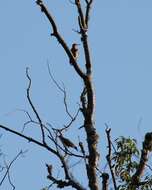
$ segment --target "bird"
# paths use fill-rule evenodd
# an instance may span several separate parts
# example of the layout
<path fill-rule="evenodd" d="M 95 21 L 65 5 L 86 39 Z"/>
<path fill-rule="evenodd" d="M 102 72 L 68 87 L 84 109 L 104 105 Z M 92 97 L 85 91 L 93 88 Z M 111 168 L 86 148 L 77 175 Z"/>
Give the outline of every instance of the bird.
<path fill-rule="evenodd" d="M 62 137 L 64 136 L 60 134 L 59 137 L 62 143 L 65 148 L 71 148 L 69 147 L 76 149 L 77 151 L 77 149 L 76 145 L 73 145 L 75 144 L 68 139 L 64 137 Z"/>
<path fill-rule="evenodd" d="M 71 52 L 75 60 L 77 60 L 78 56 L 78 45 L 80 44 L 73 43 L 71 48 Z M 73 62 L 72 58 L 71 60 L 70 58 L 70 64 L 74 63 Z"/>

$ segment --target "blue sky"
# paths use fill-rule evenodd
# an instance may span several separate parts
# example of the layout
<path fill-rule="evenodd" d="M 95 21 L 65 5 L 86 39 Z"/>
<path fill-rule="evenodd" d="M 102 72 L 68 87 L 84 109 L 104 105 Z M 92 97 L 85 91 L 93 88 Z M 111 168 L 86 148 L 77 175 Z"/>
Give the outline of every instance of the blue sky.
<path fill-rule="evenodd" d="M 103 151 L 102 160 L 106 153 L 105 148 L 105 121 L 112 129 L 112 134 L 113 138 L 122 135 L 134 137 L 141 141 L 146 131 L 151 131 L 152 121 L 152 50 L 152 28 L 151 24 L 152 14 L 152 0 L 103 0 L 94 2 L 90 24 L 89 41 L 90 41 L 94 72 L 93 71 L 96 96 L 96 125 L 101 138 L 99 149 Z M 27 80 L 25 76 L 25 68 L 29 66 L 32 79 L 32 99 L 40 114 L 44 121 L 53 123 L 54 126 L 61 127 L 68 121 L 64 111 L 62 95 L 50 80 L 47 69 L 46 61 L 49 61 L 55 77 L 60 83 L 64 82 L 68 93 L 68 99 L 72 113 L 76 110 L 80 89 L 82 83 L 68 63 L 68 60 L 61 47 L 54 38 L 50 37 L 51 30 L 48 22 L 33 0 L 16 0 L 12 1 L 6 0 L 1 2 L 0 11 L 0 65 L 1 63 L 0 76 L 1 95 L 0 102 L 0 123 L 16 129 L 20 131 L 26 119 L 24 113 L 15 110 L 18 109 L 25 109 L 31 111 L 26 98 L 26 94 Z M 13 136 L 5 132 L 0 141 L 3 150 L 6 154 L 8 160 L 14 157 L 22 147 L 29 150 L 25 157 L 19 160 L 12 169 L 13 180 L 17 189 L 31 189 L 38 190 L 47 184 L 45 168 L 44 164 L 53 160 L 49 155 L 39 148 Z M 54 2 L 48 0 L 46 3 L 54 15 L 59 27 L 60 32 L 65 38 L 69 46 L 75 41 L 80 43 L 78 34 L 72 31 L 72 29 L 77 29 L 75 22 L 77 15 L 74 6 L 67 1 L 62 1 L 58 0 Z M 30 125 L 26 132 L 35 135 L 35 130 Z M 80 65 L 83 65 L 83 56 L 80 52 Z M 8 183 L 4 184 L 8 190 Z M 76 125 L 81 125 L 81 122 L 77 122 Z"/>

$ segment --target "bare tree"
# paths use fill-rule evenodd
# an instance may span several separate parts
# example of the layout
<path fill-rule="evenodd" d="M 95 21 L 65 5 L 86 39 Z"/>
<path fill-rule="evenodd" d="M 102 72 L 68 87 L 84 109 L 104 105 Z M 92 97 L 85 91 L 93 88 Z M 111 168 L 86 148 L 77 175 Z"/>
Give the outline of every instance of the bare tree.
<path fill-rule="evenodd" d="M 70 1 L 70 3 L 74 4 L 77 15 L 78 31 L 74 31 L 79 35 L 83 48 L 84 58 L 84 71 L 80 66 L 78 57 L 79 49 L 79 44 L 74 42 L 71 48 L 62 36 L 58 29 L 58 25 L 55 20 L 51 12 L 42 0 L 37 0 L 36 3 L 51 25 L 52 31 L 51 36 L 56 38 L 69 60 L 67 64 L 73 68 L 78 78 L 83 82 L 82 91 L 80 94 L 79 107 L 74 116 L 70 113 L 67 102 L 67 93 L 64 87 L 60 86 L 53 76 L 48 64 L 48 70 L 50 77 L 64 97 L 64 101 L 63 101 L 66 113 L 70 119 L 70 122 L 62 128 L 56 128 L 49 123 L 44 123 L 33 102 L 30 93 L 32 81 L 28 67 L 26 70 L 26 76 L 28 80 L 28 84 L 26 92 L 28 102 L 34 114 L 36 119 L 32 118 L 28 111 L 22 110 L 28 117 L 28 121 L 24 125 L 23 131 L 19 132 L 0 124 L 0 128 L 20 137 L 43 148 L 52 155 L 56 156 L 56 159 L 60 161 L 61 165 L 59 166 L 63 173 L 61 178 L 54 176 L 54 166 L 51 162 L 46 164 L 46 169 L 48 173 L 47 178 L 51 182 L 48 189 L 54 185 L 59 188 L 70 187 L 79 190 L 86 190 L 84 189 L 97 190 L 101 189 L 108 190 L 112 185 L 115 190 L 120 189 L 139 189 L 139 187 L 150 189 L 151 187 L 151 178 L 146 178 L 142 181 L 143 172 L 147 166 L 149 152 L 152 150 L 152 136 L 150 132 L 146 134 L 141 153 L 137 150 L 136 143 L 131 139 L 121 138 L 116 140 L 116 148 L 112 143 L 110 135 L 111 129 L 106 125 L 106 132 L 108 144 L 108 153 L 106 157 L 109 168 L 107 172 L 102 171 L 98 166 L 98 163 L 100 159 L 100 155 L 97 149 L 97 146 L 99 137 L 96 131 L 95 119 L 94 115 L 95 107 L 95 96 L 92 79 L 92 65 L 93 65 L 90 54 L 90 49 L 88 39 L 89 22 L 91 7 L 94 1 L 92 0 L 78 0 Z M 83 121 L 83 125 L 79 129 L 84 133 L 85 139 L 78 142 L 74 142 L 67 137 L 68 132 L 80 114 L 82 115 Z M 87 187 L 83 186 L 73 175 L 68 162 L 69 159 L 73 159 L 78 166 L 80 160 L 85 166 L 84 174 L 86 174 L 87 182 Z M 24 129 L 29 123 L 35 125 L 39 126 L 41 139 L 39 141 L 32 137 L 24 134 Z M 136 162 L 132 162 L 132 157 L 136 155 L 140 157 Z M 9 165 L 6 173 L 1 182 L 2 183 L 9 171 Z M 111 185 L 109 181 L 111 175 L 112 180 Z"/>

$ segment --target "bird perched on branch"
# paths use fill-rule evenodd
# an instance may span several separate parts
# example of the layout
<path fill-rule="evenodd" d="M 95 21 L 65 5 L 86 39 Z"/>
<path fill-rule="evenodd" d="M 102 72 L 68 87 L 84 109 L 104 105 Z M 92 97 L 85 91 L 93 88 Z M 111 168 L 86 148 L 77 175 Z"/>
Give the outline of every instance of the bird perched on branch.
<path fill-rule="evenodd" d="M 78 56 L 78 45 L 80 44 L 73 43 L 72 45 L 71 52 L 75 60 L 77 60 Z M 70 60 L 70 64 L 74 63 L 73 62 L 71 58 Z"/>
<path fill-rule="evenodd" d="M 62 143 L 65 148 L 71 148 L 69 147 L 76 149 L 77 151 L 77 147 L 72 143 L 74 142 L 72 142 L 68 139 L 64 137 L 60 134 L 59 137 Z"/>

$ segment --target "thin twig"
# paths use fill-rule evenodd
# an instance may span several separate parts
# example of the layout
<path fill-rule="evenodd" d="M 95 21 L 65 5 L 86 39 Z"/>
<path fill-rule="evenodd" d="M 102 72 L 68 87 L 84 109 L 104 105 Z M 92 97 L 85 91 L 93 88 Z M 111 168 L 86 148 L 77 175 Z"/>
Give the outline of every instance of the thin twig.
<path fill-rule="evenodd" d="M 80 110 L 79 108 L 78 110 L 75 115 L 76 116 L 72 116 L 72 115 L 69 110 L 68 108 L 67 101 L 67 94 L 65 88 L 65 86 L 63 89 L 55 79 L 52 73 L 48 62 L 47 67 L 48 65 L 48 71 L 51 78 L 51 79 L 59 90 L 63 93 L 64 99 L 64 104 L 65 110 L 67 114 L 70 118 L 71 120 L 68 125 L 67 124 L 64 128 L 60 129 L 60 131 L 67 130 L 72 124 L 76 119 Z"/>
<path fill-rule="evenodd" d="M 55 79 L 51 71 L 50 66 L 47 60 L 47 64 L 49 75 L 51 79 L 58 89 L 63 93 L 64 93 L 64 90 Z"/>
<path fill-rule="evenodd" d="M 53 149 L 47 145 L 36 140 L 32 138 L 22 134 L 22 133 L 19 132 L 11 129 L 2 125 L 0 125 L 0 128 L 5 130 L 11 133 L 21 137 L 25 139 L 29 142 L 31 142 L 40 146 L 46 149 L 50 152 L 51 152 L 57 156 L 57 152 Z"/>
<path fill-rule="evenodd" d="M 29 81 L 29 84 L 27 88 L 27 98 L 30 105 L 34 113 L 35 114 L 38 121 L 40 125 L 42 137 L 42 140 L 43 144 L 46 144 L 45 139 L 45 135 L 43 127 L 42 121 L 33 103 L 30 97 L 30 93 L 31 83 L 32 82 L 28 72 L 28 70 L 30 69 L 26 68 L 26 75 Z"/>
<path fill-rule="evenodd" d="M 9 182 L 13 189 L 14 190 L 15 190 L 15 186 L 12 182 L 10 175 L 10 171 L 8 171 L 8 178 Z"/>
<path fill-rule="evenodd" d="M 2 185 L 6 177 L 7 176 L 10 169 L 13 164 L 17 159 L 23 152 L 22 150 L 21 150 L 10 163 L 9 165 L 6 165 L 7 170 L 4 175 L 1 181 L 0 182 L 0 187 Z"/>
<path fill-rule="evenodd" d="M 59 130 L 62 131 L 63 131 L 68 129 L 73 123 L 77 118 L 80 111 L 80 108 L 79 108 L 76 113 L 75 115 L 67 125 L 63 125 L 65 126 Z"/>
<path fill-rule="evenodd" d="M 71 119 L 72 120 L 73 120 L 73 116 L 70 114 L 67 103 L 67 94 L 64 86 L 63 88 L 62 88 L 55 79 L 52 73 L 50 68 L 49 63 L 47 64 L 49 73 L 51 79 L 59 90 L 63 93 L 64 99 L 64 104 L 66 112 Z"/>
<path fill-rule="evenodd" d="M 32 120 L 32 118 L 27 110 L 23 109 L 17 109 L 17 111 L 21 111 L 25 113 L 30 120 Z"/>

